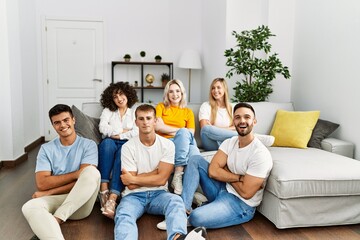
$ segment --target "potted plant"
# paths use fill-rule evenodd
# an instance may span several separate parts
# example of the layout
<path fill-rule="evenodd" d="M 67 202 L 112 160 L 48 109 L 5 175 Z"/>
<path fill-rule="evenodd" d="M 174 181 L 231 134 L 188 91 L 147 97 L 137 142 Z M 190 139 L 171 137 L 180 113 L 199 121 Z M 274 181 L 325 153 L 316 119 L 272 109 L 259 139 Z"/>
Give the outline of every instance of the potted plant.
<path fill-rule="evenodd" d="M 277 74 L 283 75 L 286 79 L 290 78 L 290 74 L 288 68 L 282 64 L 278 57 L 278 53 L 270 54 L 272 45 L 268 41 L 269 37 L 275 36 L 267 26 L 262 25 L 256 29 L 248 31 L 243 31 L 239 34 L 234 30 L 231 35 L 235 36 L 237 43 L 236 47 L 225 50 L 224 56 L 227 57 L 226 66 L 230 67 L 229 71 L 226 73 L 226 77 L 231 78 L 233 74 L 242 75 L 244 78 L 236 82 L 237 86 L 233 88 L 235 91 L 234 97 L 231 101 L 240 102 L 253 102 L 266 101 L 273 91 L 271 83 L 275 78 Z"/>
<path fill-rule="evenodd" d="M 170 75 L 166 73 L 164 73 L 161 75 L 162 87 L 165 87 L 166 85 L 170 80 Z"/>
<path fill-rule="evenodd" d="M 156 62 L 161 62 L 162 58 L 160 55 L 156 55 L 155 58 L 154 58 Z"/>
<path fill-rule="evenodd" d="M 124 57 L 123 57 L 125 62 L 129 62 L 131 58 L 131 55 L 129 54 L 125 54 Z"/>
<path fill-rule="evenodd" d="M 142 61 L 143 63 L 146 55 L 146 52 L 144 51 L 140 51 L 141 62 Z"/>

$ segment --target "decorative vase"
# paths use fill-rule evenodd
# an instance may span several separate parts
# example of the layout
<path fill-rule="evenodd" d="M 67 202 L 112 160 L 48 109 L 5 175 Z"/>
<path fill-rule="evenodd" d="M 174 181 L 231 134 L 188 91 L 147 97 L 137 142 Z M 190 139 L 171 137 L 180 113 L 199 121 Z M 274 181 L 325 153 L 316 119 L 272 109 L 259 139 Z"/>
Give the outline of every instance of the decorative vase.
<path fill-rule="evenodd" d="M 162 87 L 165 87 L 166 85 L 169 81 L 170 80 L 162 80 Z"/>

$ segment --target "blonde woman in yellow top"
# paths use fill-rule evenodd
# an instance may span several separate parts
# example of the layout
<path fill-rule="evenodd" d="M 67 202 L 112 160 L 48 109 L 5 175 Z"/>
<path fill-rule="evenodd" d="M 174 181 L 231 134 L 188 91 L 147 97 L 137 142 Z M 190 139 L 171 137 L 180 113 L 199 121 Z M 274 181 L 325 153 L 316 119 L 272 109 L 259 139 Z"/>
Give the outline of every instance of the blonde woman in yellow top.
<path fill-rule="evenodd" d="M 186 107 L 187 104 L 186 99 L 186 92 L 182 82 L 179 80 L 172 80 L 167 83 L 164 90 L 163 101 L 156 106 L 156 118 L 157 116 L 156 132 L 160 135 L 173 141 L 175 145 L 175 173 L 171 185 L 175 193 L 179 195 L 182 193 L 182 176 L 184 172 L 184 168 L 187 164 L 189 159 L 192 155 L 199 155 L 200 153 L 194 137 L 195 129 L 195 121 L 194 114 L 191 109 Z"/>

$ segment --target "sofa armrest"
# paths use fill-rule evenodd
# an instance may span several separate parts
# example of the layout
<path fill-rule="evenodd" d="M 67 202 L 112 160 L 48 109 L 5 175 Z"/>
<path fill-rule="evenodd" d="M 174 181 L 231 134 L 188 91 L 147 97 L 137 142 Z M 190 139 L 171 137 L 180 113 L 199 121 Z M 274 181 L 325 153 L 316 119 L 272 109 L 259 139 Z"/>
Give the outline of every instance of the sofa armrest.
<path fill-rule="evenodd" d="M 333 138 L 324 138 L 326 139 L 322 140 L 321 145 L 322 149 L 327 151 L 341 155 L 348 157 L 353 158 L 354 150 L 354 144 L 346 141 Z"/>

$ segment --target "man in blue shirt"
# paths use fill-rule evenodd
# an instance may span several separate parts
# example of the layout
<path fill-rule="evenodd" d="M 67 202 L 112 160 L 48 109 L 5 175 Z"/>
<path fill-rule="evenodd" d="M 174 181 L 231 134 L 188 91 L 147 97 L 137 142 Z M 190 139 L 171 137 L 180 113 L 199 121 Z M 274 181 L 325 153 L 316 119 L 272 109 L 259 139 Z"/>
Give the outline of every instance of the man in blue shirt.
<path fill-rule="evenodd" d="M 96 167 L 98 163 L 98 157 L 97 146 L 95 142 L 77 135 L 74 128 L 75 120 L 71 109 L 68 105 L 58 104 L 49 110 L 49 117 L 58 137 L 47 143 L 42 145 L 37 157 L 36 169 L 35 170 L 37 191 L 32 195 L 32 199 L 23 205 L 22 210 L 25 217 L 36 236 L 41 239 L 64 239 L 59 225 L 69 219 L 82 219 L 90 215 L 99 190 L 100 180 L 100 175 Z"/>

